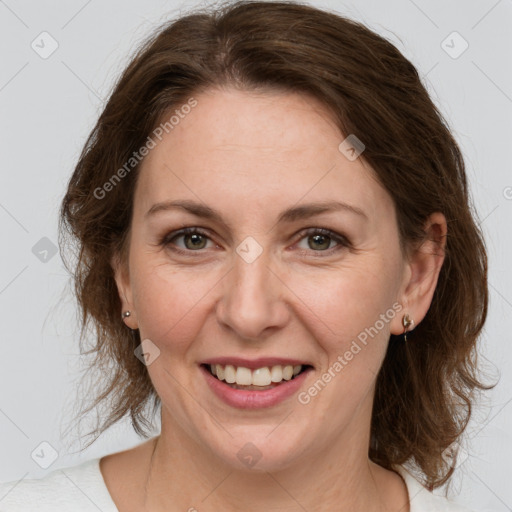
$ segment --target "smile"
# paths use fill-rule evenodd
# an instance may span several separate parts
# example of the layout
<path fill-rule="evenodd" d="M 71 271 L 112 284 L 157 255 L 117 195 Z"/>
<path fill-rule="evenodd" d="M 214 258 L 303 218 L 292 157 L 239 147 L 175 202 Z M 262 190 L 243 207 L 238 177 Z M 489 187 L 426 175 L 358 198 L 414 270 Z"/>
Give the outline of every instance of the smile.
<path fill-rule="evenodd" d="M 305 369 L 307 365 L 280 365 L 266 366 L 252 370 L 248 368 L 241 366 L 214 364 L 216 365 L 208 365 L 211 374 L 221 381 L 224 381 L 233 388 L 238 389 L 271 389 L 282 382 L 291 380 Z"/>
<path fill-rule="evenodd" d="M 264 366 L 261 362 L 250 361 L 246 366 L 232 364 L 210 363 L 201 363 L 200 367 L 209 387 L 214 394 L 224 402 L 233 407 L 247 409 L 275 406 L 300 390 L 307 375 L 314 368 L 308 364 L 268 364 Z"/>

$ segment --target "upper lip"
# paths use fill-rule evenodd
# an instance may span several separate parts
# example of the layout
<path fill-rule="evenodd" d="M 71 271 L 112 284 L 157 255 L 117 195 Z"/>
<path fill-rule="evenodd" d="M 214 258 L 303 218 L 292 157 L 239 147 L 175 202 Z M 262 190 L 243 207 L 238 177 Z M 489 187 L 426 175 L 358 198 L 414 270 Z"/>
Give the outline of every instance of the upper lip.
<path fill-rule="evenodd" d="M 254 359 L 247 359 L 239 357 L 217 357 L 204 360 L 201 364 L 211 365 L 218 364 L 223 366 L 230 365 L 252 369 L 256 369 L 265 367 L 269 367 L 277 365 L 286 366 L 290 365 L 295 366 L 295 365 L 312 366 L 308 363 L 297 359 L 274 357 L 265 357 Z"/>

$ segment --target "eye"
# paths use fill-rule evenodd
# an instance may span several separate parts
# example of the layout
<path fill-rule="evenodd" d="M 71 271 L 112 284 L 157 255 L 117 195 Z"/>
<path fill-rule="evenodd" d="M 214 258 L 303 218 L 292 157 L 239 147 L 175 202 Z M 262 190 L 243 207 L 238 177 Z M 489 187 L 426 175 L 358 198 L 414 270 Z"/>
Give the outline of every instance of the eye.
<path fill-rule="evenodd" d="M 179 231 L 171 233 L 165 236 L 161 242 L 161 244 L 165 246 L 172 245 L 178 245 L 174 242 L 179 239 L 183 239 L 184 244 L 184 248 L 176 247 L 172 249 L 179 253 L 192 252 L 207 248 L 206 247 L 206 243 L 209 238 L 206 232 L 198 228 L 185 228 Z"/>
<path fill-rule="evenodd" d="M 322 228 L 311 228 L 301 233 L 300 243 L 303 240 L 307 241 L 307 248 L 302 247 L 300 252 L 304 254 L 319 253 L 326 253 L 330 255 L 334 252 L 352 246 L 347 238 L 330 230 Z M 189 255 L 194 252 L 201 252 L 201 250 L 207 248 L 207 242 L 211 240 L 208 233 L 200 228 L 188 227 L 175 232 L 170 233 L 161 240 L 160 245 L 167 247 L 177 253 Z M 183 246 L 181 247 L 175 241 L 183 239 Z M 330 246 L 333 242 L 337 243 L 334 247 Z"/>
<path fill-rule="evenodd" d="M 314 252 L 326 252 L 330 254 L 333 252 L 350 246 L 349 242 L 345 237 L 327 229 L 321 228 L 312 228 L 302 233 L 304 236 L 300 239 L 307 241 L 306 253 L 308 248 Z M 338 245 L 332 247 L 330 246 L 333 241 Z"/>

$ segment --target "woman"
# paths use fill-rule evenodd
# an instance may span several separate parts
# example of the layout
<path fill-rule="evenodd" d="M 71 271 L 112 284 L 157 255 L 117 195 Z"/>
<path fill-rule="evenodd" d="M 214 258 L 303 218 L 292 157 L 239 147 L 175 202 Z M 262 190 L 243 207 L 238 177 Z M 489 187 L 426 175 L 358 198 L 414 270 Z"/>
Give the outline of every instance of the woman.
<path fill-rule="evenodd" d="M 84 327 L 94 322 L 97 338 L 94 367 L 103 369 L 107 385 L 85 412 L 109 398 L 111 409 L 95 436 L 129 413 L 136 432 L 148 438 L 145 405 L 161 406 L 161 433 L 133 448 L 52 473 L 39 481 L 22 481 L 4 497 L 5 510 L 77 510 L 128 511 L 306 510 L 427 512 L 466 510 L 430 491 L 448 481 L 457 463 L 456 448 L 469 419 L 474 391 L 488 388 L 478 380 L 474 349 L 487 314 L 487 263 L 483 238 L 471 211 L 463 159 L 455 141 L 424 88 L 413 65 L 390 43 L 356 22 L 302 4 L 280 2 L 238 2 L 214 11 L 187 15 L 169 24 L 140 49 L 121 77 L 82 152 L 62 205 L 62 229 L 79 248 L 74 274 Z"/>

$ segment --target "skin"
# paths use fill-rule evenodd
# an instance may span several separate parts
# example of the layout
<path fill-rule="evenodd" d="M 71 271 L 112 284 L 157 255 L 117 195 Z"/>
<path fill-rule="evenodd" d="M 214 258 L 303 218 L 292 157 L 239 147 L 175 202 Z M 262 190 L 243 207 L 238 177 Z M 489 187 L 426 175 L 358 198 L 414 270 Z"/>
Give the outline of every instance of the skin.
<path fill-rule="evenodd" d="M 122 308 L 132 313 L 124 322 L 158 347 L 160 354 L 146 369 L 162 402 L 162 434 L 130 450 L 103 457 L 101 467 L 108 489 L 121 512 L 133 510 L 271 511 L 409 511 L 408 494 L 402 478 L 368 460 L 370 422 L 376 377 L 386 352 L 389 335 L 403 333 L 402 317 L 407 312 L 417 325 L 429 309 L 444 256 L 446 219 L 437 212 L 426 221 L 427 241 L 407 259 L 401 253 L 393 201 L 361 157 L 351 162 L 337 147 L 344 138 L 323 106 L 307 96 L 278 92 L 251 93 L 225 89 L 212 89 L 195 96 L 198 105 L 144 158 L 136 190 L 127 264 L 113 260 Z M 296 395 L 273 407 L 250 411 L 229 407 L 214 396 L 199 369 L 199 362 L 214 356 L 239 356 L 251 359 L 264 356 L 296 357 L 314 366 L 301 390 L 306 390 L 348 350 L 352 341 L 397 302 L 402 308 L 307 405 L 299 403 Z M 293 206 L 334 199 L 361 209 L 367 218 L 342 209 L 291 222 L 278 222 L 279 213 Z M 198 217 L 179 208 L 146 215 L 154 204 L 179 199 L 196 201 L 218 211 L 225 223 Z M 165 247 L 160 240 L 184 227 L 199 227 L 208 232 L 195 246 L 189 237 L 177 237 Z M 262 249 L 261 255 L 249 264 L 235 250 L 248 235 L 254 238 Z M 263 456 L 251 469 L 242 464 L 236 454 L 248 441 L 254 444 Z M 316 240 L 306 228 L 326 228 L 350 240 L 347 247 L 330 238 Z M 186 255 L 177 254 L 172 247 L 188 251 Z"/>

